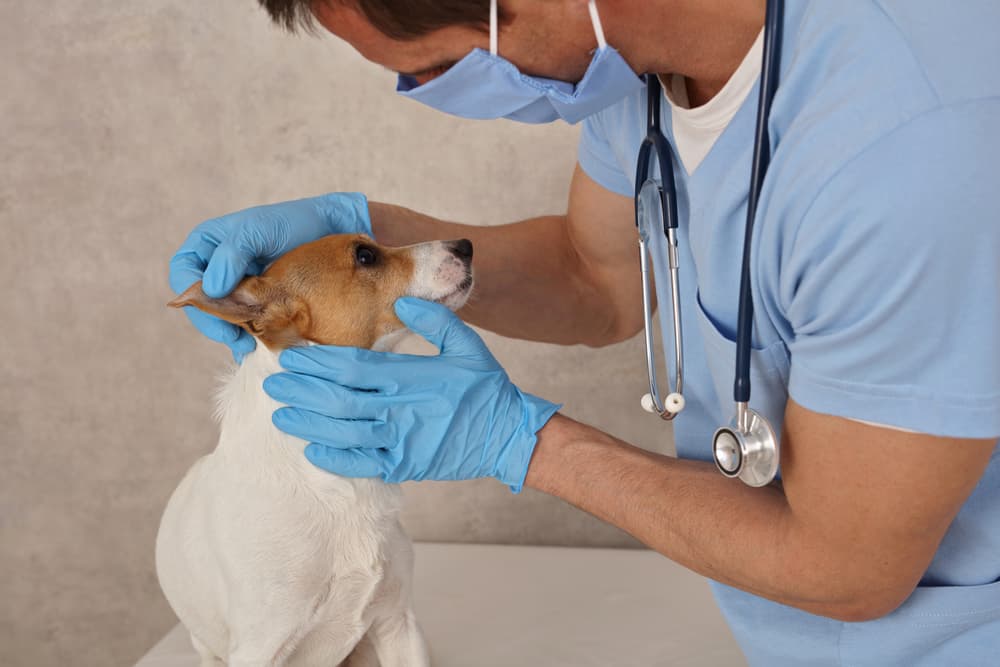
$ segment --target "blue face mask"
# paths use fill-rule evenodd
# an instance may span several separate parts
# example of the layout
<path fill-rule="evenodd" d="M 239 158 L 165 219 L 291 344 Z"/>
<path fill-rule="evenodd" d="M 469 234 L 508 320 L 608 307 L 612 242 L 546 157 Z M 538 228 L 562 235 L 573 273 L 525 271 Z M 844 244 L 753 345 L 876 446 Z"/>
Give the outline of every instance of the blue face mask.
<path fill-rule="evenodd" d="M 527 123 L 548 123 L 560 118 L 569 123 L 575 123 L 619 101 L 631 93 L 642 88 L 644 84 L 615 49 L 607 45 L 594 0 L 589 3 L 590 15 L 599 46 L 582 80 L 575 85 L 566 82 L 523 75 L 512 63 L 497 55 L 498 28 L 497 23 L 497 0 L 491 0 L 490 53 L 476 48 L 442 75 L 422 85 L 410 76 L 400 75 L 397 87 L 399 93 L 443 112 L 469 119 L 491 119 L 504 118 Z"/>

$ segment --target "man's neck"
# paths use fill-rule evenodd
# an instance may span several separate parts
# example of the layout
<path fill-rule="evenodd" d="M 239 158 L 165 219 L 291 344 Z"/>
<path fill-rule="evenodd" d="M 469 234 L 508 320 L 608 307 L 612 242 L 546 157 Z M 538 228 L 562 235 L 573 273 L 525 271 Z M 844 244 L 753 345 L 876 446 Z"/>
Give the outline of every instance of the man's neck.
<path fill-rule="evenodd" d="M 743 61 L 763 26 L 765 17 L 765 0 L 608 0 L 605 4 L 614 5 L 603 13 L 609 43 L 615 46 L 635 71 L 683 75 L 687 80 L 689 101 L 692 107 L 700 106 L 714 97 L 724 86 Z"/>

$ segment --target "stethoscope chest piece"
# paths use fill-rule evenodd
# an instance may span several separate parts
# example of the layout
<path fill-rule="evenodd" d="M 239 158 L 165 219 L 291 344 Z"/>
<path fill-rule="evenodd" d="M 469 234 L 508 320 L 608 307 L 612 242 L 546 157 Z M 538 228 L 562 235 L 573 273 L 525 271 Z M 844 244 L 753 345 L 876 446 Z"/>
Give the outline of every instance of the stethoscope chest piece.
<path fill-rule="evenodd" d="M 717 467 L 727 478 L 738 478 L 751 487 L 761 487 L 770 483 L 776 476 L 780 459 L 777 437 L 767 420 L 744 405 L 729 425 L 719 428 L 715 433 L 713 440 L 713 455 Z"/>

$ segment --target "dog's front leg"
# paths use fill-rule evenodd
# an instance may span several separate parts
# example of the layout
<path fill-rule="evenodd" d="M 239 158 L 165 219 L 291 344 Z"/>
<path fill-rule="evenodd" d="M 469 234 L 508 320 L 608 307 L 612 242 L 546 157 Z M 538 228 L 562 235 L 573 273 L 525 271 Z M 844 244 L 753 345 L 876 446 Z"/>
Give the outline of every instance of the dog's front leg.
<path fill-rule="evenodd" d="M 369 633 L 364 636 L 348 657 L 339 667 L 381 667 L 380 663 Z"/>
<path fill-rule="evenodd" d="M 270 667 L 326 665 L 339 665 L 347 658 L 352 649 L 364 635 L 364 627 L 356 627 L 352 624 L 344 624 L 338 628 L 336 632 L 324 632 L 323 644 L 318 646 L 310 642 L 301 651 L 298 643 L 276 646 L 269 643 L 256 642 L 238 648 L 229 655 L 228 667 Z"/>
<path fill-rule="evenodd" d="M 327 583 L 323 592 L 315 597 L 310 605 L 294 598 L 282 605 L 271 596 L 254 595 L 252 606 L 245 601 L 237 606 L 238 612 L 231 621 L 229 667 L 281 667 L 287 664 L 296 667 L 311 667 L 315 665 L 338 665 L 345 659 L 369 629 L 360 612 L 370 601 L 377 582 L 376 577 L 366 572 L 358 576 L 345 576 Z M 337 621 L 330 622 L 331 606 Z"/>
<path fill-rule="evenodd" d="M 407 609 L 398 615 L 375 619 L 369 634 L 382 667 L 430 667 L 430 658 L 427 643 L 411 609 Z"/>
<path fill-rule="evenodd" d="M 311 667 L 315 665 L 338 665 L 342 663 L 365 634 L 365 627 L 345 619 L 344 623 L 339 623 L 334 626 L 324 625 L 319 630 L 320 637 L 312 636 L 312 631 L 318 628 L 306 628 L 304 633 L 298 628 L 283 641 L 277 641 L 274 634 L 237 646 L 231 652 L 227 663 L 228 667 Z"/>
<path fill-rule="evenodd" d="M 192 645 L 199 655 L 200 661 L 200 667 L 222 667 L 225 665 L 224 661 L 220 658 L 206 645 L 197 638 L 193 633 L 189 633 Z"/>

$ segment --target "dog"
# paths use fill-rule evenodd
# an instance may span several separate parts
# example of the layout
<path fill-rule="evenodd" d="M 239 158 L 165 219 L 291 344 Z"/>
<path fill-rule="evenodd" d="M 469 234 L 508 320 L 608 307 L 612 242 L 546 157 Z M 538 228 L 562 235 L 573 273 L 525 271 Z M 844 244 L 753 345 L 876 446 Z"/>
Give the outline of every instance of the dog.
<path fill-rule="evenodd" d="M 410 296 L 436 301 L 457 311 L 472 293 L 472 244 L 467 240 L 430 242 L 399 248 L 382 247 L 364 235 L 331 235 L 299 247 L 281 256 L 259 276 L 246 277 L 230 295 L 217 300 L 204 295 L 200 281 L 168 304 L 173 307 L 194 306 L 254 334 L 258 345 L 224 382 L 217 401 L 221 432 L 217 448 L 194 464 L 172 495 L 163 514 L 156 542 L 156 568 L 161 588 L 174 611 L 188 630 L 203 666 L 279 666 L 422 667 L 430 663 L 428 648 L 411 607 L 412 545 L 397 519 L 401 503 L 400 488 L 377 479 L 347 479 L 315 468 L 302 453 L 307 442 L 279 431 L 271 422 L 272 411 L 280 406 L 263 392 L 262 380 L 281 369 L 277 354 L 290 346 L 324 344 L 390 350 L 407 332 L 392 310 L 396 298 Z"/>

